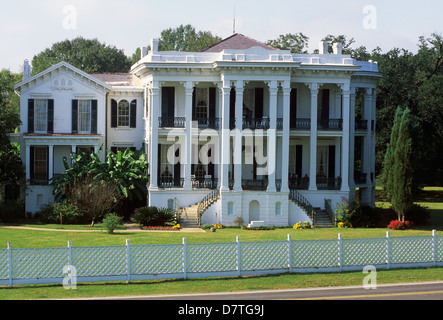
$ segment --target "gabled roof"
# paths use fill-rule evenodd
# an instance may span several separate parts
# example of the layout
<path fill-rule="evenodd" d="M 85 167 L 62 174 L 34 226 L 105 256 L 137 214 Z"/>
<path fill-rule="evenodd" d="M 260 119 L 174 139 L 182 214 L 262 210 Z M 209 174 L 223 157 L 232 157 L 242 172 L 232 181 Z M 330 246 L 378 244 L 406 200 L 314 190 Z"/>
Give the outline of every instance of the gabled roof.
<path fill-rule="evenodd" d="M 231 36 L 214 45 L 207 48 L 200 52 L 221 52 L 226 49 L 241 50 L 245 50 L 249 49 L 253 47 L 261 47 L 268 50 L 279 50 L 275 48 L 253 39 L 245 36 L 241 34 L 236 33 Z"/>
<path fill-rule="evenodd" d="M 66 68 L 74 72 L 87 79 L 96 83 L 106 89 L 111 90 L 112 86 L 104 82 L 99 79 L 94 77 L 79 69 L 66 62 L 63 61 L 59 63 L 54 65 L 40 73 L 24 80 L 14 86 L 14 89 L 17 89 L 23 86 L 44 76 L 53 72 L 58 69 L 62 68 Z"/>

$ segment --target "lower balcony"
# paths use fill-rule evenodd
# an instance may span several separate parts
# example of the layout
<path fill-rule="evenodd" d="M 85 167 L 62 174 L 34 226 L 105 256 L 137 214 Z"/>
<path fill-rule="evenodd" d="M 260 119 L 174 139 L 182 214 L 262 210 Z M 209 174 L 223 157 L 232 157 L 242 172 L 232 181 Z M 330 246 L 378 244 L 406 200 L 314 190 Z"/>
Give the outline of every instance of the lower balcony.
<path fill-rule="evenodd" d="M 208 189 L 212 190 L 217 189 L 218 185 L 218 179 L 208 176 L 206 177 L 192 177 L 191 179 L 192 189 Z M 180 178 L 182 177 L 177 178 L 170 176 L 166 177 L 159 177 L 159 188 L 166 189 L 183 189 L 185 182 L 185 178 Z"/>

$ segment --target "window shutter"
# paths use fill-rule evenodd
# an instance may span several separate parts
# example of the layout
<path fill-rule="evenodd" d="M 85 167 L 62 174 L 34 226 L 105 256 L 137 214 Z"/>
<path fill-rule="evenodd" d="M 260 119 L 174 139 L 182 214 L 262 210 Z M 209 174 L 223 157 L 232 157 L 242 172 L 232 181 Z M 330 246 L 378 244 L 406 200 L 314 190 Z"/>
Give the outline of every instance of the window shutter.
<path fill-rule="evenodd" d="M 98 101 L 96 100 L 91 100 L 91 134 L 97 134 L 97 127 L 98 109 Z"/>
<path fill-rule="evenodd" d="M 216 88 L 212 87 L 210 88 L 209 89 L 209 118 L 211 119 L 215 119 L 216 117 Z"/>
<path fill-rule="evenodd" d="M 31 184 L 32 184 L 35 177 L 35 165 L 34 152 L 34 148 L 32 145 L 30 148 L 29 162 L 30 160 L 30 174 Z"/>
<path fill-rule="evenodd" d="M 49 100 L 48 101 L 48 113 L 47 122 L 48 120 L 47 127 L 47 132 L 50 134 L 54 133 L 54 101 L 55 100 L 51 99 Z"/>
<path fill-rule="evenodd" d="M 34 99 L 29 99 L 28 102 L 28 133 L 34 133 Z"/>
<path fill-rule="evenodd" d="M 113 99 L 111 101 L 111 127 L 113 128 L 117 128 L 118 114 L 118 110 L 117 101 Z"/>
<path fill-rule="evenodd" d="M 78 132 L 78 100 L 72 100 L 72 134 L 77 134 Z"/>
<path fill-rule="evenodd" d="M 137 124 L 137 100 L 133 100 L 130 105 L 130 128 L 136 128 Z"/>

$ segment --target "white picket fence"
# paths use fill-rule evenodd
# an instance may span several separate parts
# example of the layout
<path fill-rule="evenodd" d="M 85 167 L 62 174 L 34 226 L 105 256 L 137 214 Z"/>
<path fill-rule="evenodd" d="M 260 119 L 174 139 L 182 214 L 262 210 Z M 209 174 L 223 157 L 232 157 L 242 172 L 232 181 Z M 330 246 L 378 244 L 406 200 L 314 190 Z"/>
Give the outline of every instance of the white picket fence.
<path fill-rule="evenodd" d="M 63 248 L 43 248 L 25 249 L 13 248 L 8 243 L 8 249 L 0 249 L 0 286 L 62 283 L 67 276 L 64 272 L 64 266 L 74 266 L 76 270 L 77 282 L 126 281 L 160 279 L 196 278 L 259 275 L 282 273 L 302 273 L 356 271 L 370 265 L 380 269 L 422 267 L 443 267 L 443 236 L 437 236 L 434 230 L 431 236 L 391 237 L 388 231 L 386 237 L 362 239 L 342 239 L 341 233 L 336 240 L 292 240 L 289 234 L 287 241 L 241 242 L 239 236 L 235 242 L 221 243 L 188 244 L 185 237 L 182 244 L 156 245 L 131 245 L 128 239 L 124 246 L 73 247 L 70 242 Z"/>

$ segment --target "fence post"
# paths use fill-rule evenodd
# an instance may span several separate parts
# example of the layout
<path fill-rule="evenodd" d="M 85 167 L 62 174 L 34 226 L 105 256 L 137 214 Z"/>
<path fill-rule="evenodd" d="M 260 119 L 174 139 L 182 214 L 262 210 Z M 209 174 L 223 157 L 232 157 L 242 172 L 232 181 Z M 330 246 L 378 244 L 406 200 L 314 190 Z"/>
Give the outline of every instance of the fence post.
<path fill-rule="evenodd" d="M 71 241 L 68 241 L 68 265 L 72 265 L 72 246 Z"/>
<path fill-rule="evenodd" d="M 11 243 L 9 241 L 7 245 L 8 253 L 8 272 L 9 284 L 9 288 L 12 288 L 12 253 Z"/>
<path fill-rule="evenodd" d="M 343 269 L 343 265 L 342 248 L 342 234 L 338 234 L 338 255 L 339 269 L 341 273 Z"/>
<path fill-rule="evenodd" d="M 432 231 L 433 245 L 433 266 L 436 267 L 437 257 L 437 245 L 436 230 L 434 230 Z"/>
<path fill-rule="evenodd" d="M 236 238 L 237 252 L 237 256 L 236 260 L 237 266 L 237 274 L 239 278 L 241 275 L 241 251 L 240 236 L 237 236 Z"/>
<path fill-rule="evenodd" d="M 187 244 L 185 236 L 183 239 L 183 269 L 184 279 L 187 279 Z"/>
<path fill-rule="evenodd" d="M 126 257 L 127 275 L 127 279 L 126 283 L 128 284 L 130 283 L 131 267 L 131 263 L 130 265 L 131 259 L 130 241 L 128 238 L 126 241 Z"/>
<path fill-rule="evenodd" d="M 288 234 L 288 239 L 287 237 L 288 245 L 288 261 L 289 269 L 289 273 L 292 273 L 292 241 L 291 236 L 292 235 Z"/>
<path fill-rule="evenodd" d="M 386 259 L 387 269 L 390 269 L 390 237 L 390 233 L 388 230 L 386 233 Z"/>

